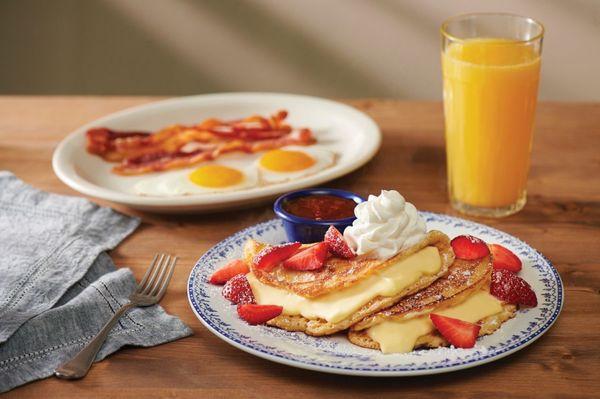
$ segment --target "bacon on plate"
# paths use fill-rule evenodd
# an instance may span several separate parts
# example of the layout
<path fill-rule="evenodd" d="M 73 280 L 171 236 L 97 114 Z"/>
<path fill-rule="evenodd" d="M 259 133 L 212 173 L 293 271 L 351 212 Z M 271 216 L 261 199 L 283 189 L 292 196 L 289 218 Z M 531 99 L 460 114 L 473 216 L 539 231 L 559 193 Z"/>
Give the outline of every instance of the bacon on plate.
<path fill-rule="evenodd" d="M 93 128 L 87 131 L 87 152 L 100 156 L 107 161 L 120 163 L 112 169 L 116 174 L 131 175 L 188 167 L 206 161 L 215 159 L 221 154 L 238 151 L 250 153 L 278 148 L 288 145 L 310 145 L 316 141 L 310 129 L 294 129 L 284 122 L 288 112 L 283 110 L 267 118 L 256 115 L 239 120 L 223 121 L 212 117 L 195 126 L 173 125 L 165 128 L 155 133 L 130 131 L 116 131 L 106 128 Z"/>

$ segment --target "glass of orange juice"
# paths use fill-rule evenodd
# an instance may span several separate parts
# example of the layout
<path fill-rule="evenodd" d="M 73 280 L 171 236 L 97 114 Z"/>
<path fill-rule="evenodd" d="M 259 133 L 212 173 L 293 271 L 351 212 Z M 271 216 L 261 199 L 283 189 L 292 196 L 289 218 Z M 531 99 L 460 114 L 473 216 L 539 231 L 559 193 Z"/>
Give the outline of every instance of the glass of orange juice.
<path fill-rule="evenodd" d="M 497 14 L 481 13 L 457 16 L 446 20 L 442 25 L 442 62 L 448 186 L 450 199 L 454 208 L 464 213 L 479 216 L 502 217 L 519 211 L 526 204 L 526 184 L 529 167 L 540 70 L 540 62 L 544 30 L 542 25 L 533 19 L 510 14 Z"/>

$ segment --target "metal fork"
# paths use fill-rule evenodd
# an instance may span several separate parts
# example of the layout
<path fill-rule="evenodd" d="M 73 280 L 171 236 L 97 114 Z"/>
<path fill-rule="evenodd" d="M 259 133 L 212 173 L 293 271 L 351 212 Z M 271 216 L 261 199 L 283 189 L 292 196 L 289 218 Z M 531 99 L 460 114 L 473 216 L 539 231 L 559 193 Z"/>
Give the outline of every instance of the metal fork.
<path fill-rule="evenodd" d="M 60 378 L 67 379 L 78 379 L 84 377 L 90 368 L 100 348 L 106 339 L 113 327 L 122 315 L 132 308 L 137 307 L 144 307 L 153 305 L 159 302 L 164 295 L 173 274 L 177 258 L 167 254 L 156 254 L 150 266 L 135 291 L 129 298 L 129 302 L 123 305 L 103 327 L 97 335 L 76 355 L 72 359 L 56 369 L 54 375 Z"/>

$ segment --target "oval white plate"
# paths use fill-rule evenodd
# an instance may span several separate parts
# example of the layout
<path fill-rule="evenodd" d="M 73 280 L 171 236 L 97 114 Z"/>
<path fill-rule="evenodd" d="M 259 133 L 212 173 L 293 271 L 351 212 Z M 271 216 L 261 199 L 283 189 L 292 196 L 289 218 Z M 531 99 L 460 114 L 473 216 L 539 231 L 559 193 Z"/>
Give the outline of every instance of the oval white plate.
<path fill-rule="evenodd" d="M 500 243 L 515 252 L 523 260 L 523 269 L 519 274 L 530 283 L 537 295 L 539 304 L 535 308 L 519 310 L 515 318 L 508 321 L 494 334 L 480 338 L 473 349 L 454 349 L 444 348 L 416 351 L 406 354 L 383 354 L 377 351 L 354 346 L 341 334 L 330 337 L 313 337 L 300 333 L 293 333 L 266 326 L 250 326 L 238 318 L 235 307 L 221 296 L 221 287 L 208 284 L 211 273 L 232 258 L 240 257 L 243 243 L 250 237 L 270 243 L 280 243 L 287 240 L 280 220 L 273 220 L 250 227 L 220 242 L 203 255 L 191 272 L 188 283 L 188 297 L 192 308 L 199 319 L 210 331 L 228 343 L 251 354 L 282 364 L 329 373 L 368 376 L 407 376 L 442 373 L 476 366 L 499 359 L 525 347 L 545 333 L 557 319 L 563 305 L 563 286 L 558 272 L 544 256 L 519 239 L 490 227 L 450 216 L 426 212 L 422 212 L 429 229 L 436 229 L 444 232 L 451 237 L 462 234 L 472 234 L 492 243 Z"/>
<path fill-rule="evenodd" d="M 225 93 L 177 98 L 139 106 L 109 115 L 81 127 L 64 139 L 54 152 L 53 167 L 56 174 L 65 184 L 84 194 L 122 204 L 139 209 L 166 212 L 203 211 L 236 207 L 272 198 L 284 192 L 316 185 L 337 178 L 358 168 L 370 160 L 380 147 L 381 133 L 374 121 L 363 113 L 349 106 L 333 101 L 312 97 L 284 94 L 258 93 Z M 284 108 L 289 111 L 289 122 L 294 126 L 312 128 L 320 144 L 339 155 L 336 164 L 313 175 L 282 183 L 237 191 L 172 197 L 142 196 L 135 194 L 132 188 L 135 183 L 148 176 L 120 176 L 110 172 L 113 165 L 87 152 L 85 148 L 85 133 L 89 128 L 101 126 L 119 130 L 153 131 L 174 123 L 188 124 L 197 123 L 209 117 L 232 119 L 255 114 L 267 115 Z"/>

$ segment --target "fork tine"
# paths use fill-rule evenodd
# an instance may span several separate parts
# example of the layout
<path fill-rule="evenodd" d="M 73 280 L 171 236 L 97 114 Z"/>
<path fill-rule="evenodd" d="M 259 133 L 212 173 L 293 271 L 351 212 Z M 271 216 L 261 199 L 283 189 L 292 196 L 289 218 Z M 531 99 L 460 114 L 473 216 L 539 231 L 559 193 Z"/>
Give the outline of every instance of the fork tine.
<path fill-rule="evenodd" d="M 171 262 L 171 257 L 169 254 L 163 265 L 161 265 L 160 272 L 157 277 L 154 281 L 152 285 L 153 286 L 148 286 L 148 289 L 144 291 L 144 294 L 152 296 L 154 296 L 159 289 L 162 283 L 163 278 Z"/>
<path fill-rule="evenodd" d="M 156 280 L 156 277 L 159 272 L 164 266 L 165 265 L 163 264 L 168 263 L 170 256 L 167 254 L 161 254 L 159 261 L 156 266 L 153 270 L 151 276 L 142 288 L 140 292 L 140 294 L 147 295 L 150 291 L 154 284 Z M 166 263 L 165 261 L 165 256 L 166 257 Z"/>
<path fill-rule="evenodd" d="M 136 292 L 140 293 L 142 289 L 146 283 L 151 272 L 154 268 L 159 257 L 159 255 L 161 256 L 164 254 L 160 254 L 156 253 L 151 264 L 146 271 L 140 283 L 137 285 Z"/>
<path fill-rule="evenodd" d="M 167 275 L 162 284 L 162 286 L 156 295 L 156 300 L 157 302 L 161 300 L 164 295 L 172 277 L 176 263 L 178 258 L 175 256 L 169 267 L 169 270 Z"/>

